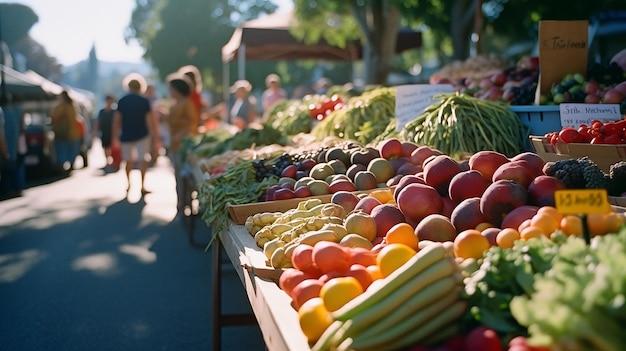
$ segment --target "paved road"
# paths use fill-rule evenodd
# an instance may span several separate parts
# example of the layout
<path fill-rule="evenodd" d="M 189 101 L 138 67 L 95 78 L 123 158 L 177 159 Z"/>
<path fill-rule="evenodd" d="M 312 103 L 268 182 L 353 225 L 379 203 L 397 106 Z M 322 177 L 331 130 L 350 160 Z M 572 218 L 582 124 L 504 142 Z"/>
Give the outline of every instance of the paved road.
<path fill-rule="evenodd" d="M 175 218 L 175 199 L 173 175 L 168 160 L 162 156 L 146 176 L 147 188 L 154 191 L 142 199 L 137 185 L 127 196 L 123 171 L 104 175 L 99 169 L 105 164 L 96 145 L 92 150 L 89 168 L 74 171 L 70 177 L 27 189 L 22 197 L 0 202 L 0 350 L 22 351 L 39 350 L 212 350 L 212 319 L 211 253 L 189 246 L 184 227 Z M 222 333 L 222 350 L 265 350 L 258 326 L 226 327 Z M 225 269 L 224 310 L 229 313 L 249 312 L 250 308 L 234 270 Z M 208 237 L 208 228 L 200 222 L 197 237 L 204 242 Z"/>

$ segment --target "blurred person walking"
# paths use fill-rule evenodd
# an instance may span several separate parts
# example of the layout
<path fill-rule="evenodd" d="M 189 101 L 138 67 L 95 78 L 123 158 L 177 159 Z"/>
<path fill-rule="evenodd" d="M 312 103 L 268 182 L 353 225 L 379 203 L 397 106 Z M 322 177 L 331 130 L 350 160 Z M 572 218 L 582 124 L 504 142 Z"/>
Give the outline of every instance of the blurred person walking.
<path fill-rule="evenodd" d="M 203 85 L 202 82 L 202 77 L 199 70 L 196 66 L 192 65 L 186 65 L 179 68 L 178 73 L 182 74 L 188 78 L 191 85 L 190 90 L 189 98 L 192 103 L 196 109 L 199 117 L 201 116 L 204 110 L 204 104 L 202 96 Z"/>
<path fill-rule="evenodd" d="M 180 148 L 182 142 L 185 137 L 198 134 L 199 115 L 193 103 L 190 98 L 191 91 L 193 84 L 185 75 L 173 75 L 168 80 L 170 94 L 175 103 L 170 107 L 168 118 L 168 123 L 171 136 L 170 152 L 169 155 L 174 169 L 177 197 L 177 209 L 179 214 L 182 213 L 184 204 L 185 206 L 183 188 L 183 177 L 187 175 L 185 157 L 182 153 Z"/>
<path fill-rule="evenodd" d="M 100 140 L 104 152 L 106 163 L 104 170 L 107 171 L 115 171 L 119 168 L 119 164 L 121 161 L 121 150 L 116 150 L 116 155 L 114 156 L 111 148 L 112 140 L 112 128 L 115 110 L 116 98 L 112 95 L 105 95 L 105 106 L 99 110 L 97 117 L 94 124 L 92 140 L 97 136 Z"/>
<path fill-rule="evenodd" d="M 70 172 L 73 168 L 74 161 L 79 154 L 80 150 L 80 143 L 81 139 L 77 108 L 73 100 L 65 89 L 58 96 L 58 103 L 53 110 L 51 115 L 52 127 L 54 134 L 54 144 L 56 160 L 56 164 L 66 172 Z"/>
<path fill-rule="evenodd" d="M 112 147 L 121 146 L 122 154 L 125 163 L 125 171 L 128 184 L 126 189 L 128 194 L 131 188 L 131 171 L 136 163 L 139 162 L 141 194 L 144 195 L 150 192 L 144 186 L 146 174 L 150 159 L 150 147 L 157 149 L 161 148 L 161 143 L 157 121 L 153 113 L 148 99 L 143 94 L 147 85 L 145 79 L 139 73 L 131 73 L 124 78 L 123 85 L 129 92 L 119 100 L 114 116 L 112 134 Z"/>

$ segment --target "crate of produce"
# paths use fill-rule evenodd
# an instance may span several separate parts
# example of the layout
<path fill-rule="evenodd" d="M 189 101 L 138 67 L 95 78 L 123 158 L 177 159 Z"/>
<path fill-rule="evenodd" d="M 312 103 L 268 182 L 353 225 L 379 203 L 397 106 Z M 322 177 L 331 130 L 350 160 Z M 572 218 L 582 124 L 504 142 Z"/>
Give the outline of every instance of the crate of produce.
<path fill-rule="evenodd" d="M 245 223 L 248 217 L 261 212 L 283 212 L 297 207 L 300 202 L 306 200 L 316 198 L 325 203 L 329 203 L 332 197 L 331 193 L 326 195 L 315 196 L 304 198 L 297 198 L 281 200 L 260 202 L 236 205 L 228 204 L 228 209 L 231 220 L 236 224 L 240 225 Z"/>
<path fill-rule="evenodd" d="M 541 136 L 547 133 L 561 130 L 560 109 L 558 105 L 522 105 L 518 106 L 509 106 L 510 110 L 516 113 L 523 125 L 529 128 L 529 134 Z M 527 149 L 530 149 L 531 144 L 527 143 Z"/>
<path fill-rule="evenodd" d="M 561 153 L 559 152 L 559 148 L 555 148 L 546 137 L 542 136 L 532 135 L 529 138 L 530 142 L 535 153 L 541 157 L 545 162 L 553 162 L 565 159 L 573 158 L 570 155 Z"/>

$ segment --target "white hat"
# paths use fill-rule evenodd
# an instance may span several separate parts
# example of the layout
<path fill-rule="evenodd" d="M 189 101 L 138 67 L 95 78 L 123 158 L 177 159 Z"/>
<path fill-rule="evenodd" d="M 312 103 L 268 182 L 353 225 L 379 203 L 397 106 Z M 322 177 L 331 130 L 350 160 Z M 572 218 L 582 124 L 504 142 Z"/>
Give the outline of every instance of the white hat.
<path fill-rule="evenodd" d="M 246 80 L 238 80 L 231 86 L 230 91 L 231 93 L 235 93 L 238 90 L 242 88 L 246 90 L 246 92 L 250 92 L 252 88 L 252 85 Z"/>
<path fill-rule="evenodd" d="M 144 93 L 147 86 L 147 83 L 145 79 L 141 74 L 134 72 L 125 76 L 122 83 L 125 90 L 129 91 L 129 85 L 132 81 L 136 81 L 139 85 L 139 91 L 140 93 Z"/>

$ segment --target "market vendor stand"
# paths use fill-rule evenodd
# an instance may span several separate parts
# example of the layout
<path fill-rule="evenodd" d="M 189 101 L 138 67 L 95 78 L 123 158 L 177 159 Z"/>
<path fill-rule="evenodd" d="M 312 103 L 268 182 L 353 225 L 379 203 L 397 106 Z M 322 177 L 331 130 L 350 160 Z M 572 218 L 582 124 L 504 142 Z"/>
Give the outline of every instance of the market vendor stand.
<path fill-rule="evenodd" d="M 271 351 L 278 350 L 292 351 L 297 350 L 306 350 L 310 348 L 304 335 L 301 331 L 298 323 L 297 314 L 291 305 L 291 298 L 280 289 L 276 283 L 278 272 L 272 268 L 265 268 L 265 257 L 256 244 L 252 236 L 246 231 L 245 227 L 230 222 L 227 230 L 220 232 L 213 243 L 212 247 L 214 260 L 213 270 L 214 286 L 214 316 L 213 320 L 214 332 L 214 350 L 221 350 L 221 327 L 229 325 L 240 325 L 254 323 L 258 323 L 264 338 L 266 349 Z M 254 315 L 223 315 L 221 307 L 221 250 L 222 246 L 233 266 L 244 287 Z"/>

